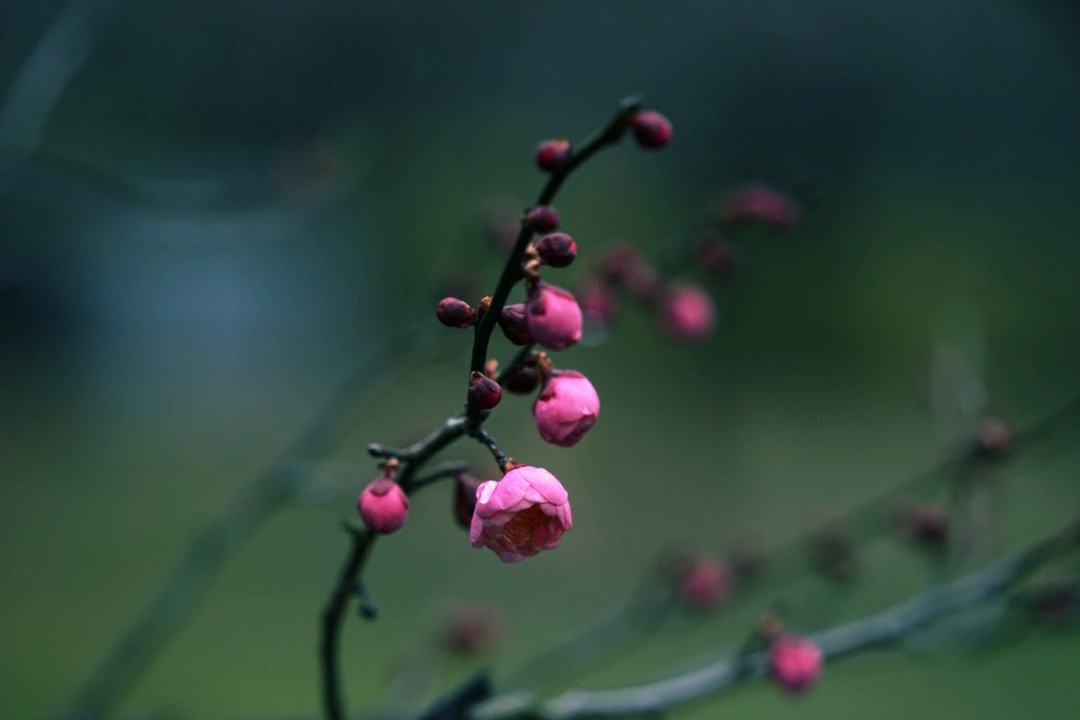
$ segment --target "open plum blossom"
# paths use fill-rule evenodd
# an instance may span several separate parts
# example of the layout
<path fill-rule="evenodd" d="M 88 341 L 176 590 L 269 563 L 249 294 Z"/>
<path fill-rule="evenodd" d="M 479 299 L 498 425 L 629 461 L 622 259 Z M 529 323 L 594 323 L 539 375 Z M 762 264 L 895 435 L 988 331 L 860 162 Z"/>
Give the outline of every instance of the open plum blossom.
<path fill-rule="evenodd" d="M 477 490 L 477 501 L 470 528 L 470 542 L 475 548 L 489 547 L 506 563 L 518 562 L 541 551 L 557 547 L 562 534 L 572 527 L 571 509 L 567 492 L 555 476 L 543 469 L 531 466 L 518 466 L 507 472 L 501 480 L 484 482 Z"/>
<path fill-rule="evenodd" d="M 701 340 L 710 334 L 714 323 L 714 310 L 712 301 L 708 293 L 696 285 L 684 284 L 671 287 L 665 295 L 663 302 L 663 312 L 662 317 L 665 327 L 671 335 L 678 339 L 689 341 Z"/>
<path fill-rule="evenodd" d="M 530 293 L 526 313 L 529 334 L 533 340 L 551 349 L 562 350 L 581 341 L 583 318 L 581 308 L 572 294 L 565 289 L 546 283 L 540 283 Z"/>
<path fill-rule="evenodd" d="M 600 409 L 600 401 L 597 393 L 590 381 L 582 373 L 572 370 L 554 372 L 547 380 L 533 407 L 533 411 L 539 433 L 545 441 L 563 447 L 570 447 L 576 444 L 595 423 Z"/>
<path fill-rule="evenodd" d="M 769 669 L 771 676 L 785 691 L 795 694 L 808 690 L 820 676 L 822 670 L 823 656 L 820 648 L 810 639 L 792 635 L 783 635 L 776 640 L 771 649 L 769 659 Z"/>

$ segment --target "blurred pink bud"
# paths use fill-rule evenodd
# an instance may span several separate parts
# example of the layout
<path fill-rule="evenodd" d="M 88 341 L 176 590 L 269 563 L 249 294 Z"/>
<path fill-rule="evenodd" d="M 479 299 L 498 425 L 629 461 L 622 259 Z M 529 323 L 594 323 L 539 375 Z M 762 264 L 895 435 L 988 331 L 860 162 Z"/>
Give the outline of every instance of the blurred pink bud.
<path fill-rule="evenodd" d="M 978 451 L 987 457 L 998 458 L 1003 458 L 1011 454 L 1014 447 L 1015 437 L 1012 427 L 1003 418 L 990 416 L 982 420 L 978 429 Z"/>
<path fill-rule="evenodd" d="M 558 213 L 555 208 L 547 205 L 538 205 L 530 209 L 527 213 L 526 220 L 529 224 L 536 232 L 543 233 L 551 232 L 557 229 L 560 223 L 560 218 Z"/>
<path fill-rule="evenodd" d="M 732 585 L 732 576 L 729 567 L 718 559 L 707 556 L 692 558 L 686 565 L 679 580 L 679 593 L 683 600 L 692 607 L 703 610 L 712 608 L 728 598 Z"/>
<path fill-rule="evenodd" d="M 810 563 L 816 571 L 836 582 L 848 582 L 854 578 L 857 568 L 855 548 L 852 538 L 842 527 L 831 523 L 822 526 L 809 536 L 809 555 Z"/>
<path fill-rule="evenodd" d="M 535 246 L 540 258 L 541 262 L 551 267 L 560 268 L 570 265 L 577 256 L 577 246 L 572 237 L 565 233 L 557 232 L 546 235 L 536 242 Z"/>
<path fill-rule="evenodd" d="M 357 508 L 366 526 L 374 533 L 389 534 L 401 528 L 408 517 L 409 501 L 405 493 L 398 484 L 384 475 L 371 483 L 365 488 L 358 499 Z"/>
<path fill-rule="evenodd" d="M 528 345 L 534 342 L 529 330 L 526 307 L 524 303 L 519 303 L 504 306 L 498 321 L 504 334 L 513 344 L 521 346 Z"/>
<path fill-rule="evenodd" d="M 488 547 L 507 563 L 518 562 L 541 551 L 557 547 L 562 534 L 572 527 L 571 509 L 567 492 L 555 476 L 543 469 L 531 466 L 517 466 L 506 473 L 501 480 L 484 482 L 477 490 L 477 501 L 470 529 L 470 542 L 475 548 Z"/>
<path fill-rule="evenodd" d="M 786 195 L 766 185 L 752 185 L 728 194 L 721 200 L 720 207 L 721 220 L 731 224 L 750 221 L 764 222 L 780 229 L 789 229 L 799 223 L 802 212 L 798 202 Z"/>
<path fill-rule="evenodd" d="M 441 635 L 441 643 L 445 649 L 456 654 L 469 655 L 485 650 L 497 642 L 503 633 L 503 623 L 501 614 L 496 607 L 481 605 L 463 605 L 453 609 L 444 620 Z"/>
<path fill-rule="evenodd" d="M 537 147 L 535 156 L 538 167 L 545 172 L 554 172 L 563 168 L 571 158 L 571 147 L 569 142 L 561 137 L 541 142 Z"/>
<path fill-rule="evenodd" d="M 618 300 L 615 293 L 602 279 L 594 278 L 587 281 L 582 287 L 579 293 L 580 303 L 584 318 L 588 322 L 602 327 L 611 324 L 614 320 L 618 311 Z"/>
<path fill-rule="evenodd" d="M 941 545 L 947 540 L 949 531 L 949 517 L 947 513 L 942 507 L 931 504 L 926 504 L 911 509 L 907 519 L 908 530 L 912 538 L 927 545 Z"/>
<path fill-rule="evenodd" d="M 581 308 L 571 293 L 562 288 L 545 283 L 539 283 L 530 293 L 526 313 L 529 333 L 534 340 L 551 349 L 560 350 L 578 343 L 581 339 L 583 318 Z"/>
<path fill-rule="evenodd" d="M 698 286 L 690 284 L 674 285 L 667 290 L 663 299 L 662 317 L 666 330 L 674 337 L 680 340 L 691 341 L 701 340 L 709 335 L 714 325 L 714 309 L 712 300 L 708 293 Z"/>
<path fill-rule="evenodd" d="M 721 237 L 706 237 L 699 244 L 697 255 L 698 262 L 707 270 L 720 279 L 728 279 L 735 268 L 735 257 L 730 243 Z"/>
<path fill-rule="evenodd" d="M 769 669 L 771 677 L 787 692 L 795 694 L 808 690 L 821 675 L 823 663 L 823 654 L 819 647 L 810 639 L 791 635 L 782 635 L 772 645 L 769 658 Z"/>
<path fill-rule="evenodd" d="M 665 146 L 671 139 L 674 130 L 669 120 L 663 115 L 655 111 L 644 111 L 637 114 L 632 121 L 632 128 L 635 138 L 642 148 L 655 149 Z"/>
<path fill-rule="evenodd" d="M 478 372 L 472 372 L 468 387 L 468 398 L 470 404 L 482 410 L 489 410 L 497 406 L 501 399 L 501 387 L 497 381 Z"/>
<path fill-rule="evenodd" d="M 563 447 L 570 447 L 576 444 L 595 423 L 600 409 L 600 400 L 591 382 L 581 373 L 573 370 L 557 371 L 548 378 L 533 407 L 533 411 L 539 433 L 545 441 Z"/>
<path fill-rule="evenodd" d="M 445 297 L 437 305 L 437 318 L 443 324 L 450 327 L 465 328 L 471 325 L 476 319 L 476 311 L 465 301 L 452 297 Z"/>

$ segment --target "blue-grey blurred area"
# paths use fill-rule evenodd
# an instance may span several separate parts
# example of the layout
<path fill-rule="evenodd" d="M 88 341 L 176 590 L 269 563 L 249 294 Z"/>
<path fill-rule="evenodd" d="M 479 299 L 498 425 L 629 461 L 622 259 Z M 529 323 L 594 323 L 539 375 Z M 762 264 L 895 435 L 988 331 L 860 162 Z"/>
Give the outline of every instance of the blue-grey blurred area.
<path fill-rule="evenodd" d="M 197 531 L 292 442 L 353 371 L 366 376 L 323 457 L 295 459 L 339 478 L 336 502 L 299 502 L 279 509 L 245 542 L 119 705 L 122 714 L 164 712 L 183 719 L 310 715 L 318 709 L 317 616 L 348 545 L 339 523 L 353 517 L 351 496 L 372 476 L 366 443 L 409 441 L 460 408 L 471 336 L 436 325 L 433 303 L 451 290 L 476 301 L 493 288 L 502 253 L 484 234 L 484 217 L 527 205 L 542 185 L 531 151 L 545 136 L 583 137 L 634 92 L 673 119 L 675 139 L 662 153 L 643 152 L 627 141 L 573 176 L 556 204 L 582 251 L 577 265 L 550 278 L 572 286 L 609 239 L 631 240 L 653 257 L 671 257 L 725 188 L 763 180 L 801 200 L 805 218 L 794 231 L 733 236 L 739 265 L 729 284 L 712 284 L 719 316 L 715 336 L 698 346 L 671 343 L 646 311 L 629 305 L 607 339 L 559 354 L 556 363 L 588 373 L 604 401 L 599 424 L 571 451 L 541 443 L 524 398 L 506 398 L 489 427 L 510 455 L 553 470 L 570 489 L 576 525 L 559 550 L 513 567 L 471 547 L 451 519 L 446 487 L 416 496 L 407 528 L 380 545 L 368 573 L 380 621 L 348 620 L 343 664 L 351 706 L 420 705 L 474 666 L 425 650 L 448 601 L 480 601 L 501 606 L 508 630 L 502 647 L 484 659 L 497 675 L 625 598 L 660 550 L 679 545 L 716 549 L 747 535 L 779 542 L 934 465 L 974 418 L 971 404 L 1025 426 L 1080 393 L 1080 7 L 1067 0 L 816 1 L 447 3 L 251 0 L 169 2 L 3 0 L 0 16 L 0 717 L 37 718 L 60 709 L 148 604 Z M 1039 630 L 998 651 L 924 642 L 912 653 L 873 653 L 829 668 L 819 688 L 796 703 L 758 682 L 674 717 L 1072 717 L 1080 700 L 1080 647 L 1074 635 Z M 1065 443 L 1004 473 L 997 549 L 1016 547 L 1065 522 L 1080 506 L 1075 446 Z M 881 607 L 925 586 L 916 557 L 884 541 L 869 547 L 861 589 L 846 593 L 824 585 L 786 598 L 793 622 L 810 631 Z M 601 687 L 680 671 L 742 639 L 764 603 L 737 618 L 674 622 L 661 641 L 577 684 Z M 464 444 L 448 452 L 493 475 L 489 457 Z"/>

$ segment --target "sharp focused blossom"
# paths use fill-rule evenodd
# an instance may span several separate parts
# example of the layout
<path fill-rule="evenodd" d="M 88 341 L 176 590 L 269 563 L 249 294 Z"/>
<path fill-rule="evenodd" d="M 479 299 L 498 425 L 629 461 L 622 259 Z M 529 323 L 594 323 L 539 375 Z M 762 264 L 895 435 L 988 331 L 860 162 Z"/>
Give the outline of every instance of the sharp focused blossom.
<path fill-rule="evenodd" d="M 783 635 L 775 641 L 770 651 L 769 662 L 770 676 L 788 693 L 800 693 L 809 689 L 822 673 L 823 655 L 819 647 L 811 639 L 790 635 Z"/>
<path fill-rule="evenodd" d="M 405 522 L 408 516 L 409 504 L 407 496 L 398 484 L 384 475 L 371 483 L 362 491 L 357 504 L 358 510 L 366 526 L 374 533 L 389 534 L 399 529 Z"/>
<path fill-rule="evenodd" d="M 505 562 L 518 562 L 541 551 L 557 547 L 562 534 L 572 527 L 571 509 L 567 492 L 555 476 L 543 469 L 531 466 L 518 466 L 507 472 L 501 480 L 484 482 L 477 490 L 477 501 L 470 528 L 470 542 L 475 548 L 489 547 Z"/>
<path fill-rule="evenodd" d="M 582 311 L 573 295 L 565 289 L 542 282 L 530 294 L 526 314 L 529 333 L 533 340 L 551 349 L 560 350 L 571 346 L 581 341 L 583 318 Z"/>
<path fill-rule="evenodd" d="M 576 444 L 595 423 L 600 409 L 600 401 L 597 393 L 590 381 L 578 371 L 569 370 L 556 372 L 548 379 L 534 404 L 533 411 L 539 433 L 545 441 L 563 447 L 570 447 Z"/>

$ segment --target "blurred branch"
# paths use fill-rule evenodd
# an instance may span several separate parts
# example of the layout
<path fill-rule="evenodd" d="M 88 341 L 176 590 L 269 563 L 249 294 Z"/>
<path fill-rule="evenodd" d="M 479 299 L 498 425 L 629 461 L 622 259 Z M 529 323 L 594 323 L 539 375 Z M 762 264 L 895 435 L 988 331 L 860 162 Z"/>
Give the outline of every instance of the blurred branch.
<path fill-rule="evenodd" d="M 321 632 L 321 656 L 324 711 L 330 720 L 341 720 L 346 717 L 339 679 L 339 644 L 343 617 L 354 588 L 361 584 L 360 576 L 375 539 L 367 529 L 357 534 L 322 615 Z M 406 449 L 397 450 L 371 444 L 369 451 L 373 456 L 397 458 L 401 464 L 396 480 L 406 493 L 414 492 L 419 486 L 415 479 L 419 470 L 433 455 L 465 434 L 477 435 L 484 442 L 481 426 L 488 415 L 474 405 L 467 405 L 466 414 L 452 416 L 426 438 Z M 470 371 L 482 372 L 487 361 L 490 338 L 512 288 L 523 278 L 522 263 L 525 251 L 534 232 L 532 225 L 522 218 L 519 232 L 512 250 L 504 265 L 490 303 L 475 329 Z M 634 114 L 641 107 L 638 97 L 623 100 L 614 116 L 575 151 L 564 166 L 551 174 L 535 205 L 545 205 L 551 202 L 566 179 L 573 171 L 605 146 L 616 143 L 623 136 Z M 517 357 L 522 360 L 527 353 L 521 352 Z"/>
<path fill-rule="evenodd" d="M 153 658 L 188 619 L 203 595 L 216 579 L 229 557 L 248 541 L 271 514 L 291 500 L 315 468 L 315 463 L 297 463 L 298 459 L 310 459 L 326 455 L 333 446 L 354 404 L 381 368 L 392 364 L 395 357 L 413 346 L 423 331 L 414 328 L 371 349 L 365 358 L 340 386 L 303 432 L 264 470 L 245 484 L 219 514 L 194 536 L 187 548 L 140 617 L 132 624 L 75 695 L 63 716 L 74 718 L 95 718 L 107 715 L 150 665 Z"/>
<path fill-rule="evenodd" d="M 1041 564 L 1080 544 L 1080 522 L 1079 518 L 1063 530 L 1036 544 L 946 585 L 934 588 L 906 602 L 874 615 L 812 634 L 811 638 L 821 649 L 826 658 L 835 658 L 896 642 L 944 617 L 976 606 L 1001 596 Z M 537 702 L 527 691 L 497 696 L 474 707 L 469 717 L 473 720 L 570 720 L 587 717 L 591 718 L 653 715 L 729 688 L 741 682 L 764 675 L 767 667 L 767 652 L 728 655 L 696 670 L 657 682 L 617 689 L 596 691 L 570 690 L 546 702 Z"/>

